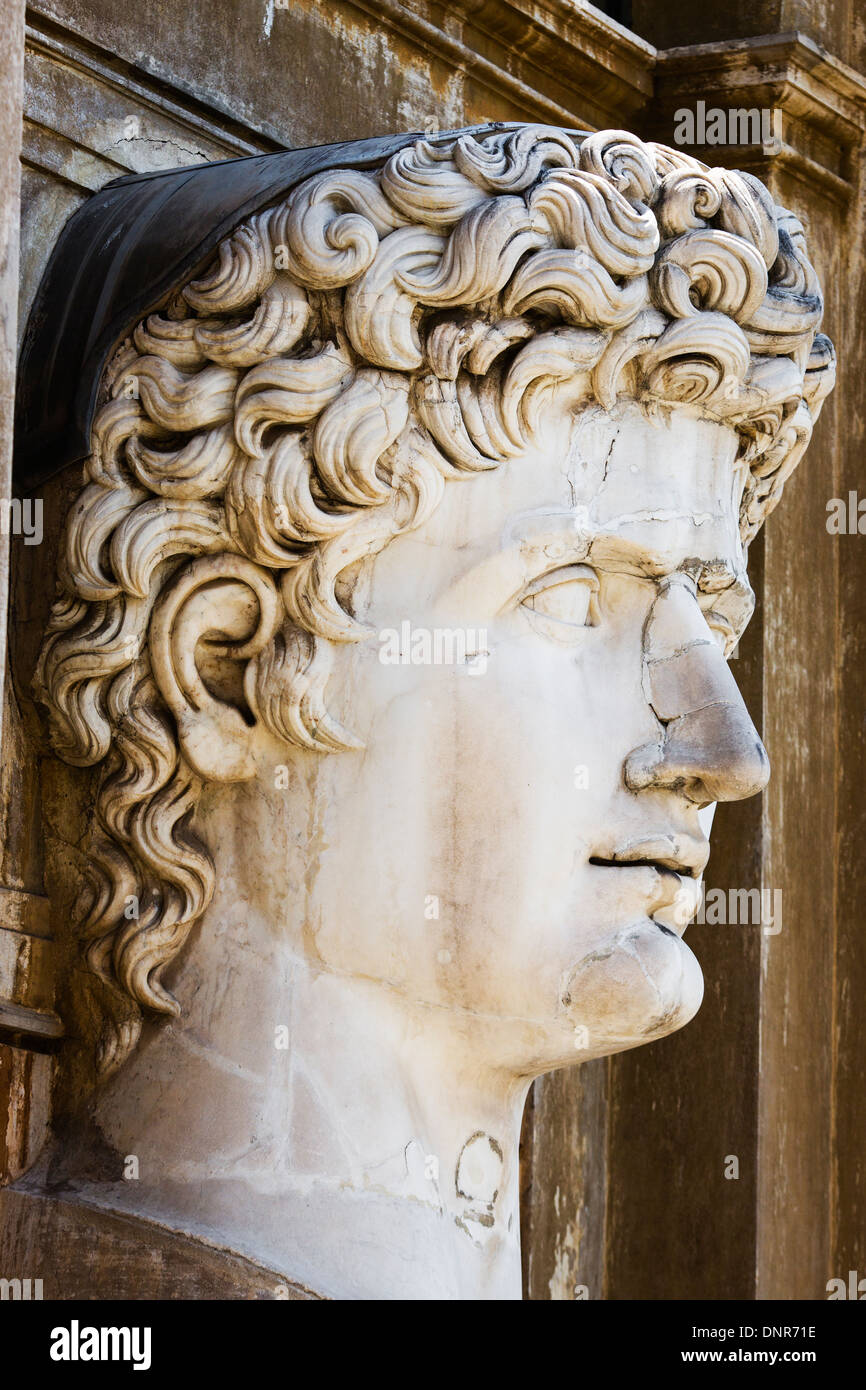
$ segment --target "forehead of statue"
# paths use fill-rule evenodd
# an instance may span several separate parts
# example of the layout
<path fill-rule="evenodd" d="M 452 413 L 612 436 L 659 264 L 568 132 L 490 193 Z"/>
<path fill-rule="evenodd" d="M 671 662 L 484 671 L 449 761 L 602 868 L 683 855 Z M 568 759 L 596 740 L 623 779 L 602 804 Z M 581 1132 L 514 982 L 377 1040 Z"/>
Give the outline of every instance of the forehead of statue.
<path fill-rule="evenodd" d="M 739 529 L 739 507 L 748 467 L 737 459 L 739 440 L 733 428 L 680 408 L 649 414 L 633 402 L 623 402 L 611 413 L 594 408 L 577 415 L 571 432 L 566 468 L 576 510 L 583 515 L 596 552 L 633 549 L 639 566 L 654 574 L 680 567 L 690 556 L 722 562 L 736 572 L 745 567 Z"/>
<path fill-rule="evenodd" d="M 732 428 L 677 410 L 652 419 L 633 402 L 618 405 L 612 414 L 593 407 L 564 422 L 552 419 L 520 455 L 488 472 L 446 485 L 440 505 L 418 530 L 391 543 L 374 563 L 381 575 L 409 554 L 444 598 L 459 602 L 488 591 L 490 603 L 554 566 L 585 562 L 639 576 L 656 577 L 681 569 L 712 572 L 712 587 L 749 587 L 739 529 L 739 505 L 747 469 L 737 458 L 738 439 Z"/>

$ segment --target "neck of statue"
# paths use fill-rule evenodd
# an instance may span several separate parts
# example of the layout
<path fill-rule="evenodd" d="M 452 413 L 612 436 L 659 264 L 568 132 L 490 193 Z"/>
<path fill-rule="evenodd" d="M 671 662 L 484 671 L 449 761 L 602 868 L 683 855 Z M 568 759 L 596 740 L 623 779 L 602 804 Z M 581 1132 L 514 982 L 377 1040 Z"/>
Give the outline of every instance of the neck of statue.
<path fill-rule="evenodd" d="M 101 1205 L 146 1216 L 227 1247 L 325 1296 L 339 1298 L 519 1299 L 521 1295 L 518 1194 L 518 1143 L 528 1079 L 485 1063 L 484 1025 L 476 1016 L 417 1004 L 380 982 L 332 974 L 288 953 L 279 934 L 271 934 L 265 961 L 257 952 L 220 974 L 220 935 L 204 933 L 176 988 L 185 1012 L 179 1022 L 147 1028 L 136 1054 L 96 1097 L 92 1109 L 103 1176 L 107 1144 L 123 1173 L 135 1157 L 134 1176 L 115 1181 L 87 1176 L 87 1164 L 70 1178 Z"/>

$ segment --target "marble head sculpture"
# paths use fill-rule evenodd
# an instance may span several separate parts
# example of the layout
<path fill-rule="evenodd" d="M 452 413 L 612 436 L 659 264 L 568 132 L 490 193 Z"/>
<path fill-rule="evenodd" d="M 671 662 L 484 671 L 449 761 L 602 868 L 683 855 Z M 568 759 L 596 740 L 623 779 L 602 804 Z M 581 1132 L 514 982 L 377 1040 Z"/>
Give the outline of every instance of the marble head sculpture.
<path fill-rule="evenodd" d="M 100 769 L 83 925 L 88 963 L 106 985 L 105 1077 L 97 1122 L 119 1152 L 149 1152 L 164 1178 L 110 1199 L 219 1237 L 329 1292 L 518 1293 L 515 1151 L 525 1087 L 541 1071 L 649 1042 L 685 1024 L 701 1003 L 701 970 L 681 935 L 697 903 L 712 803 L 749 796 L 765 785 L 769 763 L 726 663 L 753 609 L 746 550 L 801 456 L 833 376 L 833 348 L 817 331 L 823 304 L 798 221 L 755 179 L 613 130 L 579 139 L 552 127 L 526 126 L 407 142 L 374 168 L 324 168 L 230 230 L 209 262 L 133 326 L 105 367 L 84 485 L 67 521 L 56 601 L 35 680 L 61 758 Z M 373 1239 L 376 1273 L 356 1254 Z"/>

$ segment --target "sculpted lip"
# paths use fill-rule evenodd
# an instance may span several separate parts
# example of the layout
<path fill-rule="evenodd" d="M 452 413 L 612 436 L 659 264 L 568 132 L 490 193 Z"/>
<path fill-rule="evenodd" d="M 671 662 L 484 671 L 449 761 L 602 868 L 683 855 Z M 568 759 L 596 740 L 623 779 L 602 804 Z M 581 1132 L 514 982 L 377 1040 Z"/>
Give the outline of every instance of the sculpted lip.
<path fill-rule="evenodd" d="M 595 854 L 590 857 L 590 864 L 606 867 L 627 867 L 648 866 L 668 870 L 685 877 L 699 878 L 709 858 L 710 846 L 706 837 L 682 833 L 661 833 L 656 835 L 629 842 L 606 855 Z"/>
<path fill-rule="evenodd" d="M 709 857 L 709 843 L 704 837 L 684 834 L 663 834 L 627 843 L 608 856 L 592 855 L 588 861 L 593 866 L 634 872 L 651 870 L 647 883 L 647 913 L 660 929 L 681 936 L 698 907 L 701 875 Z"/>

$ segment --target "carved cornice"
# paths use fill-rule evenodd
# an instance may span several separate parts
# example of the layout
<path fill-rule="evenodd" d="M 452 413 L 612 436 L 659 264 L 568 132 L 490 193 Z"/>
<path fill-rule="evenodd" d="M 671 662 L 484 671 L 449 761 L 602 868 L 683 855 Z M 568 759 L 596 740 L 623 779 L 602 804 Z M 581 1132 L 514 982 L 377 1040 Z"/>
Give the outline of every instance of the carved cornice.
<path fill-rule="evenodd" d="M 283 148 L 275 132 L 262 131 L 121 59 L 46 16 L 28 9 L 26 30 L 25 117 L 42 127 L 67 114 L 80 130 L 81 116 L 101 102 L 110 109 L 113 104 L 125 118 L 138 112 L 151 114 L 161 134 L 179 136 L 186 130 L 193 140 L 214 147 L 211 157 L 218 158 L 254 154 Z M 59 74 L 75 108 L 67 113 L 52 95 L 52 84 Z M 111 178 L 129 169 L 129 163 L 120 157 Z M 57 133 L 67 140 L 70 133 L 57 128 Z"/>
<path fill-rule="evenodd" d="M 802 34 L 794 33 L 660 50 L 581 0 L 458 0 L 447 7 L 447 20 L 430 0 L 351 0 L 352 6 L 514 106 L 515 117 L 588 128 L 632 126 L 646 137 L 671 142 L 674 110 L 700 99 L 710 105 L 778 108 L 784 116 L 781 148 L 770 152 L 758 146 L 716 146 L 704 153 L 715 163 L 750 168 L 766 175 L 771 167 L 783 168 L 837 200 L 847 202 L 855 182 L 866 117 L 866 79 Z M 256 130 L 125 63 L 32 11 L 28 28 L 28 91 L 25 107 L 25 161 L 89 192 L 131 166 L 113 152 L 83 147 L 42 110 L 43 73 L 62 67 L 73 87 L 99 92 L 119 109 L 149 112 L 168 140 L 184 130 L 215 158 L 276 148 L 275 132 Z"/>
<path fill-rule="evenodd" d="M 866 79 L 800 33 L 789 33 L 732 42 L 691 46 L 659 52 L 655 72 L 655 99 L 647 120 L 656 139 L 671 140 L 675 110 L 703 100 L 708 108 L 775 108 L 782 113 L 781 149 L 752 146 L 715 146 L 706 152 L 715 161 L 765 172 L 775 165 L 843 203 L 849 199 L 857 181 L 866 119 Z"/>
<path fill-rule="evenodd" d="M 591 128 L 627 125 L 651 98 L 655 48 L 582 0 L 546 0 L 545 4 L 524 0 L 461 0 L 448 6 L 449 26 L 447 32 L 437 21 L 443 8 L 420 0 L 410 6 L 395 0 L 352 0 L 354 6 L 436 55 L 493 92 L 515 102 L 521 117 L 571 124 L 576 117 Z"/>

